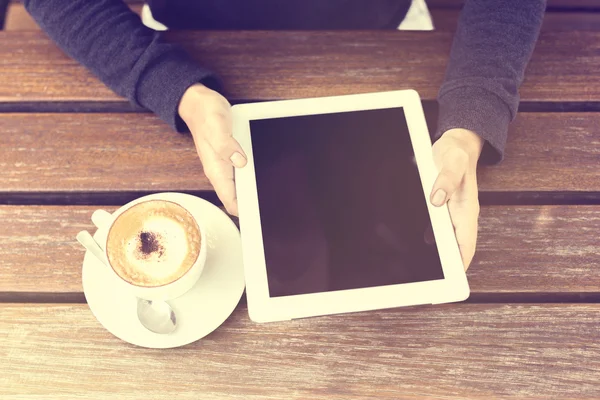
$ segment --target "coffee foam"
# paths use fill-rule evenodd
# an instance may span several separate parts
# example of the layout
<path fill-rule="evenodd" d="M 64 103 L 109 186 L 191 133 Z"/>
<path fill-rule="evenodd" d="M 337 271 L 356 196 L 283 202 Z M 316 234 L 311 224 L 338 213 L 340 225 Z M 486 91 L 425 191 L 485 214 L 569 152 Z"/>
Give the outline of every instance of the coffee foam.
<path fill-rule="evenodd" d="M 152 287 L 165 285 L 178 279 L 188 271 L 197 259 L 200 249 L 200 232 L 194 219 L 186 210 L 174 203 L 163 201 L 149 201 L 132 207 L 117 218 L 111 229 L 107 243 L 109 262 L 117 274 L 130 283 L 139 286 Z"/>

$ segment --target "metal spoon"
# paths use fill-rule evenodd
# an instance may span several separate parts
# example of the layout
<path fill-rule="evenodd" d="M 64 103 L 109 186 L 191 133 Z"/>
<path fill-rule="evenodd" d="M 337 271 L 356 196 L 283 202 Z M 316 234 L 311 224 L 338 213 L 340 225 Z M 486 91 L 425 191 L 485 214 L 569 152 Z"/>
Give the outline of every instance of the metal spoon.
<path fill-rule="evenodd" d="M 174 331 L 177 323 L 174 311 L 166 301 L 155 301 L 142 299 L 138 298 L 137 307 L 137 314 L 140 321 L 147 329 L 155 333 L 162 334 L 167 334 Z"/>
<path fill-rule="evenodd" d="M 173 332 L 177 326 L 176 315 L 170 305 L 165 301 L 154 301 L 137 298 L 137 312 L 138 318 L 143 326 L 152 332 L 160 334 L 167 334 Z M 105 256 L 103 251 L 88 231 L 80 231 L 76 237 L 78 242 L 82 245 L 104 264 L 108 266 L 106 260 Z"/>

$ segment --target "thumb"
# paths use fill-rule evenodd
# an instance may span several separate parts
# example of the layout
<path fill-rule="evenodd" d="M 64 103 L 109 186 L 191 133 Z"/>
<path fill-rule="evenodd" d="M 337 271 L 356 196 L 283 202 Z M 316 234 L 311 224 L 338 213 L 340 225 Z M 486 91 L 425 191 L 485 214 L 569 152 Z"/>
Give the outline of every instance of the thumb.
<path fill-rule="evenodd" d="M 460 186 L 467 170 L 468 162 L 468 156 L 465 152 L 458 149 L 450 149 L 444 153 L 441 159 L 441 168 L 437 178 L 433 186 L 430 198 L 431 203 L 435 206 L 439 207 L 445 204 L 452 196 Z"/>
<path fill-rule="evenodd" d="M 241 168 L 245 166 L 247 162 L 246 156 L 240 145 L 232 135 L 232 127 L 230 115 L 215 114 L 211 118 L 210 128 L 205 133 L 208 142 L 219 156 L 224 160 L 228 161 L 236 167 Z M 226 114 L 230 114 L 228 110 Z"/>

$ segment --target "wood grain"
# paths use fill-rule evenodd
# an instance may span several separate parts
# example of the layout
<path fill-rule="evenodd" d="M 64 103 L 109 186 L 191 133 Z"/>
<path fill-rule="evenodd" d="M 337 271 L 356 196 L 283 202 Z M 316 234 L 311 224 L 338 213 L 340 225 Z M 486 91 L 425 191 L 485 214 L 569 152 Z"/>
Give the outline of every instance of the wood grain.
<path fill-rule="evenodd" d="M 600 206 L 487 206 L 481 212 L 478 251 L 468 273 L 472 293 L 600 293 L 600 254 L 597 239 L 600 234 Z M 95 206 L 0 206 L 0 257 L 2 264 L 0 271 L 0 293 L 81 293 L 81 264 L 84 252 L 75 239 L 76 234 L 83 229 L 94 230 L 90 218 Z M 111 211 L 115 207 L 101 207 Z"/>
<path fill-rule="evenodd" d="M 148 190 L 155 191 L 205 189 L 211 189 L 195 150 L 191 136 L 177 133 L 151 114 L 6 114 L 0 116 L 0 130 L 3 134 L 3 142 L 0 149 L 0 185 L 3 191 L 103 191 Z"/>
<path fill-rule="evenodd" d="M 233 399 L 255 400 L 282 399 L 431 399 L 550 398 L 591 399 L 600 396 L 600 332 L 598 328 L 600 305 L 477 305 L 459 304 L 410 308 L 307 319 L 283 323 L 255 324 L 249 321 L 246 308 L 241 307 L 215 332 L 199 342 L 178 349 L 154 350 L 135 347 L 120 341 L 102 328 L 85 305 L 15 305 L 0 305 L 0 353 L 5 361 L 0 366 L 0 384 L 6 399 L 48 396 L 54 399 L 118 397 L 122 399 Z"/>
<path fill-rule="evenodd" d="M 600 136 L 598 135 L 599 113 L 520 113 L 510 128 L 504 161 L 499 165 L 479 167 L 479 181 L 480 191 L 536 191 L 600 191 L 600 176 L 598 167 L 600 163 Z"/>
<path fill-rule="evenodd" d="M 68 192 L 200 190 L 213 190 L 203 173 L 190 136 L 172 132 L 168 126 L 151 114 L 0 114 L 0 131 L 3 137 L 0 149 L 0 192 Z M 600 191 L 598 168 L 600 164 L 600 137 L 596 134 L 600 113 L 520 113 L 515 123 L 511 126 L 505 159 L 500 165 L 479 168 L 480 191 Z"/>
<path fill-rule="evenodd" d="M 482 207 L 479 225 L 478 249 L 468 273 L 468 278 L 473 292 L 498 293 L 520 292 L 525 293 L 548 292 L 598 292 L 600 288 L 600 272 L 597 267 L 600 263 L 600 247 L 597 239 L 600 235 L 600 206 L 539 206 L 535 207 L 505 206 Z"/>
<path fill-rule="evenodd" d="M 449 32 L 354 31 L 350 32 L 172 32 L 168 34 L 169 40 L 179 43 L 199 61 L 219 74 L 223 79 L 228 97 L 233 100 L 254 100 L 296 98 L 412 88 L 418 90 L 424 99 L 434 99 L 443 78 L 453 33 Z M 94 76 L 64 54 L 42 32 L 0 32 L 0 102 L 94 101 L 101 102 L 120 102 L 124 101 L 97 80 Z M 526 102 L 550 101 L 555 102 L 587 102 L 600 101 L 600 86 L 589 84 L 600 61 L 600 32 L 542 32 L 521 90 L 521 99 Z"/>
<path fill-rule="evenodd" d="M 35 292 L 52 293 L 82 292 L 81 281 L 81 264 L 83 260 L 84 250 L 74 238 L 80 230 L 96 231 L 90 219 L 93 211 L 98 208 L 102 208 L 112 212 L 116 207 L 64 207 L 57 206 L 49 207 L 27 206 L 0 206 L 0 257 L 2 264 L 0 271 L 0 292 Z"/>
<path fill-rule="evenodd" d="M 36 30 L 40 30 L 39 26 L 29 14 L 22 3 L 13 3 L 8 5 L 4 29 L 7 31 Z M 143 4 L 130 4 L 131 9 L 138 14 L 140 14 Z"/>

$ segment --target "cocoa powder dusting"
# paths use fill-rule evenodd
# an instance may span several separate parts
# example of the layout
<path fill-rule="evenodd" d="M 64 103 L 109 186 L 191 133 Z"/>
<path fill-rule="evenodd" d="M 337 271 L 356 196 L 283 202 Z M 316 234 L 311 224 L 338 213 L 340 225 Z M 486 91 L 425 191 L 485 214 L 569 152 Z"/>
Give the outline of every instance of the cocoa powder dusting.
<path fill-rule="evenodd" d="M 160 243 L 159 239 L 155 233 L 151 232 L 140 232 L 139 236 L 140 242 L 139 250 L 142 256 L 149 257 L 152 253 L 159 252 L 159 256 L 162 256 L 164 252 L 164 248 Z"/>

